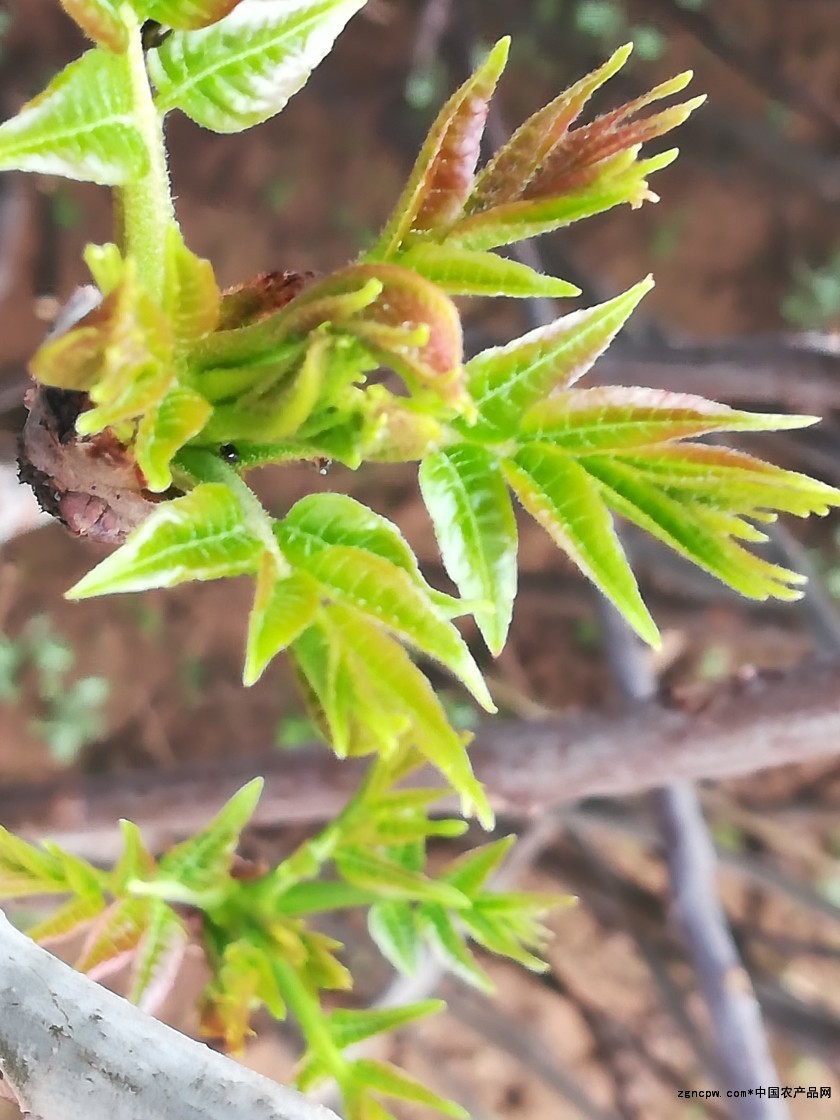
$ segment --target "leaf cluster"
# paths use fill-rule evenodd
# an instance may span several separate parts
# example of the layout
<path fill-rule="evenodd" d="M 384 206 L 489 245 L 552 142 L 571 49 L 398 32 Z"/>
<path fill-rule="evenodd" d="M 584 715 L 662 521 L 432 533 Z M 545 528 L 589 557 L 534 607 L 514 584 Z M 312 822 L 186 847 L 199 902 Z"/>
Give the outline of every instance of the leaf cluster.
<path fill-rule="evenodd" d="M 629 58 L 626 46 L 531 117 L 479 168 L 484 123 L 509 50 L 503 39 L 441 109 L 384 231 L 359 259 L 321 278 L 277 272 L 221 292 L 210 263 L 189 250 L 174 219 L 161 123 L 174 110 L 219 133 L 240 131 L 272 116 L 299 89 L 364 0 L 61 0 L 95 44 L 0 129 L 0 167 L 62 175 L 114 187 L 123 196 L 121 242 L 87 247 L 85 258 L 102 299 L 82 320 L 41 346 L 29 367 L 40 384 L 86 394 L 75 440 L 114 439 L 128 455 L 154 510 L 124 544 L 71 589 L 73 599 L 247 574 L 255 580 L 243 679 L 252 684 L 282 649 L 292 657 L 315 724 L 339 756 L 373 755 L 368 778 L 339 818 L 274 869 L 251 868 L 234 856 L 239 834 L 256 806 L 258 782 L 239 792 L 206 830 L 155 860 L 132 825 L 124 823 L 125 853 L 112 872 L 101 871 L 48 844 L 39 850 L 0 832 L 0 894 L 67 894 L 70 899 L 33 933 L 43 939 L 87 928 L 80 966 L 97 976 L 130 961 L 132 996 L 146 1006 L 157 1005 L 191 936 L 202 941 L 213 975 L 202 1007 L 204 1026 L 240 1047 L 254 1007 L 295 1016 L 308 1044 L 299 1079 L 304 1088 L 330 1076 L 340 1084 L 351 1120 L 386 1120 L 382 1099 L 406 1099 L 461 1114 L 393 1068 L 352 1055 L 354 1043 L 436 1010 L 434 1000 L 398 1010 L 323 1010 L 321 992 L 350 986 L 336 943 L 313 928 L 313 915 L 347 906 L 367 906 L 371 936 L 396 968 L 410 973 L 425 944 L 470 983 L 487 984 L 470 944 L 539 969 L 543 912 L 555 899 L 492 890 L 491 878 L 509 842 L 491 843 L 429 876 L 425 849 L 430 838 L 457 836 L 466 825 L 430 814 L 440 791 L 401 785 L 426 763 L 437 769 L 468 814 L 491 826 L 493 812 L 470 767 L 468 735 L 455 731 L 418 661 L 433 659 L 457 677 L 488 712 L 495 709 L 477 663 L 453 620 L 471 614 L 493 656 L 504 647 L 517 588 L 516 499 L 649 643 L 659 639 L 613 526 L 615 514 L 635 523 L 748 597 L 795 598 L 801 578 L 747 550 L 777 512 L 823 514 L 840 499 L 832 487 L 703 440 L 711 434 L 799 427 L 814 417 L 746 413 L 678 392 L 578 385 L 653 284 L 649 277 L 599 306 L 577 309 L 508 343 L 465 358 L 457 297 L 568 298 L 575 287 L 497 251 L 620 205 L 656 201 L 648 178 L 674 160 L 674 149 L 642 157 L 642 147 L 681 125 L 703 98 L 659 107 L 689 83 L 687 72 L 590 121 L 581 120 L 588 102 Z M 417 462 L 420 486 L 457 599 L 429 586 L 398 527 L 345 495 L 311 493 L 278 518 L 264 510 L 242 477 L 254 466 L 300 460 L 357 468 L 367 461 Z"/>
<path fill-rule="evenodd" d="M 463 1112 L 389 1065 L 354 1056 L 351 1048 L 361 1041 L 441 1010 L 442 1001 L 430 1000 L 385 1010 L 325 1009 L 321 993 L 350 989 L 353 980 L 338 956 L 342 944 L 316 930 L 311 920 L 324 912 L 367 906 L 372 939 L 401 972 L 414 971 L 424 942 L 437 950 L 447 968 L 485 989 L 490 983 L 467 947 L 468 941 L 537 970 L 545 966 L 535 954 L 547 937 L 539 919 L 561 899 L 554 896 L 491 890 L 488 881 L 510 847 L 512 836 L 457 858 L 435 878 L 426 873 L 426 845 L 431 838 L 460 836 L 467 827 L 463 820 L 430 817 L 442 790 L 398 785 L 423 760 L 407 751 L 389 764 L 375 762 L 364 784 L 339 817 L 273 869 L 251 864 L 235 854 L 240 835 L 256 807 L 263 782 L 257 778 L 237 793 L 205 829 L 156 860 L 146 848 L 135 825 L 122 821 L 124 852 L 113 870 L 104 871 L 48 842 L 36 848 L 0 828 L 0 897 L 69 896 L 52 914 L 28 931 L 38 941 L 49 942 L 76 933 L 85 934 L 76 966 L 98 980 L 128 968 L 128 996 L 148 1011 L 155 1011 L 172 988 L 186 948 L 193 941 L 203 948 L 211 976 L 202 998 L 201 1023 L 204 1033 L 221 1037 L 229 1049 L 239 1052 L 250 1033 L 250 1016 L 261 1005 L 278 1020 L 293 1012 L 308 1042 L 297 1080 L 303 1089 L 335 1077 L 346 1099 L 348 1117 L 389 1116 L 379 1097 L 419 1101 L 455 1117 Z"/>

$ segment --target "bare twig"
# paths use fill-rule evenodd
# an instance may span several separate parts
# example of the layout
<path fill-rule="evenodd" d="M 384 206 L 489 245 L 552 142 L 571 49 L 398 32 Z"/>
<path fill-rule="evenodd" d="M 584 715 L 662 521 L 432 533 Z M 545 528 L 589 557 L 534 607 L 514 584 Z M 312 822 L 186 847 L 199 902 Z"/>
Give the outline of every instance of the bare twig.
<path fill-rule="evenodd" d="M 840 667 L 808 664 L 790 674 L 764 676 L 726 688 L 698 714 L 663 708 L 654 702 L 631 705 L 618 714 L 585 712 L 549 722 L 496 721 L 479 731 L 472 753 L 476 770 L 498 812 L 517 818 L 588 798 L 638 794 L 664 782 L 732 778 L 770 767 L 840 754 Z M 69 778 L 47 786 L 19 787 L 0 792 L 0 818 L 6 826 L 31 836 L 47 833 L 74 850 L 105 862 L 117 856 L 119 835 L 114 822 L 122 816 L 137 821 L 154 847 L 161 848 L 204 824 L 210 811 L 256 773 L 267 776 L 266 792 L 254 818 L 257 825 L 309 824 L 331 819 L 353 792 L 365 767 L 364 760 L 336 760 L 321 746 L 284 754 L 276 753 L 249 758 L 239 755 L 215 764 L 204 760 L 198 773 L 192 766 L 169 770 L 163 775 L 154 771 Z M 424 773 L 417 779 L 425 783 L 434 778 Z"/>

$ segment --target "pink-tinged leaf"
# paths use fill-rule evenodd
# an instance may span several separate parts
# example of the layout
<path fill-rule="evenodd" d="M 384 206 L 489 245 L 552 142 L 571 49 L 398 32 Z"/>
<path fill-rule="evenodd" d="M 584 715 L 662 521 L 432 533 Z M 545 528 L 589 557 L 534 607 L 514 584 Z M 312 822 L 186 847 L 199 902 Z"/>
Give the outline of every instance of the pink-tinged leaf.
<path fill-rule="evenodd" d="M 144 0 L 138 4 L 134 1 L 142 17 L 154 19 L 162 25 L 180 30 L 196 30 L 210 25 L 219 21 L 236 7 L 242 0 Z"/>
<path fill-rule="evenodd" d="M 617 608 L 642 638 L 656 648 L 660 643 L 658 631 L 640 595 L 636 581 L 614 529 L 611 516 L 598 487 L 576 460 L 559 449 L 547 444 L 528 444 L 503 465 L 510 484 L 530 514 L 543 526 L 558 545 Z"/>
<path fill-rule="evenodd" d="M 533 406 L 523 417 L 520 432 L 523 439 L 550 442 L 578 455 L 631 449 L 719 431 L 760 431 L 801 428 L 817 422 L 817 417 L 782 414 L 765 414 L 740 411 L 694 395 L 637 387 L 608 386 L 559 392 Z"/>
<path fill-rule="evenodd" d="M 521 125 L 477 177 L 474 190 L 466 206 L 468 212 L 479 212 L 512 200 L 519 196 L 566 133 L 594 92 L 623 67 L 632 50 L 632 44 L 627 44 L 616 51 L 606 63 L 577 82 Z"/>
<path fill-rule="evenodd" d="M 251 280 L 223 292 L 218 330 L 225 331 L 255 323 L 280 310 L 303 291 L 315 274 L 284 271 L 261 273 Z"/>
<path fill-rule="evenodd" d="M 492 655 L 498 655 L 503 648 L 512 615 L 517 583 L 517 529 L 510 498 L 498 460 L 493 454 L 476 445 L 463 444 L 428 455 L 421 464 L 419 479 L 424 502 L 431 516 L 444 565 L 463 598 L 487 603 L 487 607 L 473 607 L 475 619 Z"/>
<path fill-rule="evenodd" d="M 569 314 L 544 327 L 540 327 L 506 345 L 481 352 L 467 364 L 468 388 L 478 408 L 481 423 L 498 432 L 511 435 L 516 433 L 522 413 L 553 392 L 571 386 L 590 369 L 597 358 L 608 346 L 635 307 L 654 284 L 649 276 L 626 292 L 603 304 Z"/>
<path fill-rule="evenodd" d="M 119 54 L 127 49 L 129 36 L 127 26 L 119 14 L 119 0 L 60 0 L 61 4 L 70 16 L 93 41 Z"/>
<path fill-rule="evenodd" d="M 585 456 L 580 463 L 597 483 L 602 499 L 617 513 L 641 527 L 746 597 L 757 599 L 776 598 L 786 600 L 799 599 L 802 593 L 798 588 L 805 581 L 803 576 L 754 556 L 737 543 L 737 538 L 751 540 L 764 539 L 752 526 L 729 511 L 725 495 L 721 494 L 717 509 L 682 496 L 678 499 L 669 495 L 663 485 L 618 457 Z"/>
<path fill-rule="evenodd" d="M 163 398 L 175 377 L 172 355 L 172 342 L 168 320 L 139 283 L 133 261 L 125 261 L 121 282 L 69 332 L 44 342 L 30 362 L 30 372 L 38 381 L 61 388 L 87 390 L 95 407 L 79 414 L 76 426 L 79 434 L 92 435 L 111 425 L 140 416 Z"/>
<path fill-rule="evenodd" d="M 412 388 L 429 389 L 449 404 L 457 406 L 463 403 L 462 365 L 463 343 L 460 317 L 452 301 L 435 285 L 408 269 L 394 265 L 356 265 L 343 273 L 342 282 L 366 283 L 376 279 L 382 286 L 380 294 L 355 317 L 347 322 L 346 328 L 356 334 L 379 361 L 394 368 Z M 396 328 L 401 333 L 392 340 L 365 330 L 366 326 Z M 419 328 L 427 328 L 427 334 L 412 341 L 412 334 Z"/>
<path fill-rule="evenodd" d="M 102 895 L 95 897 L 82 897 L 72 899 L 44 920 L 27 929 L 27 933 L 34 940 L 42 944 L 74 934 L 86 926 L 101 912 L 105 905 Z"/>
<path fill-rule="evenodd" d="M 596 180 L 605 162 L 620 153 L 629 151 L 678 127 L 706 100 L 703 95 L 642 119 L 635 119 L 638 112 L 649 104 L 679 91 L 687 85 L 693 75 L 689 71 L 662 84 L 641 97 L 597 119 L 593 122 L 567 133 L 554 148 L 539 172 L 527 186 L 523 198 L 542 199 L 578 190 Z"/>
<path fill-rule="evenodd" d="M 594 181 L 578 190 L 547 198 L 515 200 L 460 219 L 447 235 L 445 244 L 473 250 L 488 250 L 549 232 L 623 204 L 636 208 L 646 201 L 657 201 L 657 196 L 648 189 L 647 176 L 668 166 L 679 154 L 675 148 L 645 160 L 637 161 L 635 148 L 603 162 Z"/>
<path fill-rule="evenodd" d="M 425 231 L 446 226 L 458 217 L 471 190 L 490 98 L 506 62 L 510 39 L 502 39 L 497 43 L 484 63 L 444 106 L 429 133 L 403 193 L 379 241 L 367 255 L 367 260 L 387 260 L 392 258 L 412 231 Z"/>
<path fill-rule="evenodd" d="M 175 912 L 165 902 L 155 899 L 150 902 L 149 920 L 133 959 L 132 968 L 132 980 L 128 998 L 149 1014 L 155 1014 L 174 986 L 189 939 L 185 926 Z"/>
<path fill-rule="evenodd" d="M 150 903 L 148 899 L 128 897 L 115 900 L 103 913 L 89 932 L 76 963 L 78 969 L 97 978 L 120 964 L 136 949 L 149 921 Z"/>

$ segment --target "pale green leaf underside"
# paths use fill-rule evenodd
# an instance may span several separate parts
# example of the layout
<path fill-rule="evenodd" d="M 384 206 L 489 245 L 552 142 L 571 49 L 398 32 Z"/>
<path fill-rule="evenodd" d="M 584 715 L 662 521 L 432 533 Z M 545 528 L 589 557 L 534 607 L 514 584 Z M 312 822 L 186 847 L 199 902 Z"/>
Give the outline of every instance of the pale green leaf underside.
<path fill-rule="evenodd" d="M 254 571 L 264 547 L 246 527 L 239 501 L 226 485 L 219 483 L 201 484 L 184 497 L 161 504 L 129 538 L 118 551 L 104 560 L 67 593 L 67 598 L 80 599 L 107 593 L 123 593 L 170 586 L 189 580 L 209 580 Z"/>
<path fill-rule="evenodd" d="M 463 444 L 428 456 L 421 465 L 419 478 L 424 501 L 431 516 L 445 567 L 463 597 L 487 602 L 488 608 L 474 610 L 476 621 L 491 652 L 497 656 L 503 647 L 511 620 L 517 581 L 517 530 L 509 495 L 498 461 L 492 454 L 477 446 Z"/>
<path fill-rule="evenodd" d="M 501 296 L 520 298 L 564 298 L 581 294 L 578 288 L 564 280 L 542 274 L 522 263 L 487 252 L 480 252 L 427 242 L 419 242 L 399 256 L 399 263 L 414 270 L 438 285 L 450 295 Z"/>
<path fill-rule="evenodd" d="M 282 109 L 291 96 L 304 85 L 314 67 L 322 60 L 349 19 L 363 6 L 366 0 L 243 0 L 230 15 L 203 30 L 173 33 L 148 58 L 149 73 L 157 89 L 156 104 L 161 113 L 177 107 L 199 124 L 216 132 L 229 133 L 241 131 L 268 119 Z"/>
<path fill-rule="evenodd" d="M 555 541 L 610 600 L 645 641 L 658 648 L 660 641 L 657 629 L 640 595 L 637 584 L 614 529 L 611 517 L 597 486 L 587 473 L 572 457 L 547 444 L 531 444 L 523 448 L 503 465 L 508 480 L 527 510 L 549 533 Z"/>
<path fill-rule="evenodd" d="M 39 96 L 25 105 L 17 115 L 0 126 L 0 170 L 19 170 L 52 174 L 105 185 L 121 185 L 146 173 L 148 156 L 140 133 L 133 121 L 130 95 L 123 57 L 102 49 L 93 49 L 65 68 Z"/>

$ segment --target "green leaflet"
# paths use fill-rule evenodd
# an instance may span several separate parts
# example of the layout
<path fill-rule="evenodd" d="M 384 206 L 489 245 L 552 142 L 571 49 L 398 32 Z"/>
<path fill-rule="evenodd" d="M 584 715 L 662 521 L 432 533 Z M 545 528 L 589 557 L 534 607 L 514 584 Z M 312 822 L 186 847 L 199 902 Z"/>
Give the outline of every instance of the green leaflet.
<path fill-rule="evenodd" d="M 229 15 L 213 25 L 197 31 L 175 31 L 155 50 L 148 53 L 148 70 L 157 90 L 156 105 L 162 114 L 177 107 L 197 123 L 219 133 L 239 132 L 274 116 L 305 83 L 312 69 L 322 60 L 349 19 L 363 6 L 366 0 L 242 0 Z"/>
<path fill-rule="evenodd" d="M 563 298 L 580 294 L 579 288 L 565 281 L 542 274 L 520 262 L 491 253 L 458 248 L 443 244 L 421 241 L 406 250 L 399 258 L 400 264 L 415 271 L 437 285 L 449 295 L 502 296 L 521 298 Z"/>
<path fill-rule="evenodd" d="M 679 500 L 668 494 L 665 486 L 616 457 L 612 459 L 594 456 L 580 460 L 597 484 L 602 497 L 617 513 L 640 526 L 748 598 L 763 599 L 770 597 L 792 600 L 802 597 L 798 586 L 805 582 L 804 577 L 753 555 L 737 543 L 737 539 L 760 540 L 764 538 L 750 524 L 728 511 L 725 495 L 721 494 L 717 509 L 682 496 Z M 827 499 L 819 483 L 820 488 L 815 505 L 824 510 Z M 840 504 L 840 496 L 836 492 L 831 504 Z M 761 509 L 752 516 L 761 518 Z"/>
<path fill-rule="evenodd" d="M 395 1007 L 364 1010 L 338 1010 L 331 1013 L 328 1020 L 330 1032 L 337 1046 L 342 1049 L 383 1033 L 394 1030 L 444 1010 L 446 1006 L 444 1000 L 431 999 Z"/>
<path fill-rule="evenodd" d="M 402 637 L 418 649 L 446 665 L 469 689 L 486 710 L 493 711 L 495 707 L 478 668 L 458 632 L 439 612 L 425 593 L 403 569 L 364 549 L 353 546 L 335 545 L 306 557 L 304 539 L 292 528 L 282 523 L 277 528 L 278 541 L 287 558 L 318 581 L 324 591 L 333 601 L 349 605 Z"/>
<path fill-rule="evenodd" d="M 492 654 L 498 655 L 503 648 L 512 615 L 517 582 L 517 529 L 511 502 L 499 462 L 493 454 L 478 446 L 463 444 L 428 455 L 421 465 L 419 476 L 422 495 L 433 522 L 444 565 L 464 598 L 486 602 L 487 608 L 473 607 L 476 621 Z"/>
<path fill-rule="evenodd" d="M 580 464 L 563 452 L 548 444 L 529 444 L 504 463 L 503 468 L 510 484 L 528 511 L 549 533 L 555 541 L 610 600 L 645 641 L 657 648 L 660 642 L 658 631 L 640 595 L 637 584 L 615 532 L 610 514 L 597 486 Z"/>
<path fill-rule="evenodd" d="M 308 626 L 317 612 L 320 600 L 318 584 L 302 571 L 279 577 L 273 559 L 266 553 L 259 575 L 255 599 L 249 618 L 247 646 L 243 682 L 250 686 L 257 681 L 275 655 L 290 645 Z"/>
<path fill-rule="evenodd" d="M 508 436 L 517 432 L 522 413 L 553 391 L 571 386 L 590 369 L 597 357 L 605 350 L 644 295 L 654 286 L 652 278 L 648 277 L 624 293 L 603 304 L 571 313 L 544 327 L 539 327 L 506 345 L 485 350 L 477 355 L 467 364 L 468 386 L 478 408 L 481 422 L 494 431 Z"/>
<path fill-rule="evenodd" d="M 208 580 L 255 571 L 262 551 L 261 543 L 248 528 L 238 499 L 225 484 L 207 483 L 198 486 L 184 497 L 163 503 L 130 536 L 121 548 L 98 565 L 65 594 L 68 599 L 80 599 L 108 593 L 120 593 L 170 586 L 189 580 Z"/>
<path fill-rule="evenodd" d="M 767 414 L 743 412 L 694 395 L 635 387 L 608 386 L 557 393 L 531 407 L 522 418 L 520 431 L 521 439 L 549 442 L 577 455 L 626 450 L 719 431 L 755 431 L 799 428 L 817 422 L 817 417 L 780 414 Z"/>
<path fill-rule="evenodd" d="M 489 977 L 479 966 L 452 918 L 443 907 L 431 904 L 425 904 L 418 910 L 418 918 L 421 930 L 429 942 L 435 954 L 446 969 L 471 986 L 488 993 L 494 991 L 494 986 Z"/>
<path fill-rule="evenodd" d="M 464 610 L 457 600 L 430 587 L 421 574 L 414 553 L 397 526 L 358 501 L 346 495 L 338 493 L 311 494 L 298 501 L 287 514 L 283 524 L 299 535 L 300 554 L 308 557 L 330 546 L 347 545 L 371 552 L 406 572 L 419 589 L 449 618 Z"/>
<path fill-rule="evenodd" d="M 463 737 L 451 727 L 443 707 L 427 679 L 414 664 L 400 644 L 355 610 L 334 604 L 324 610 L 332 626 L 327 633 L 312 625 L 294 644 L 295 655 L 328 720 L 334 750 L 340 755 L 372 751 L 378 743 L 383 754 L 393 750 L 405 740 L 413 744 L 425 759 L 445 776 L 461 798 L 464 815 L 476 814 L 485 828 L 491 826 L 494 817 L 482 788 L 472 772 Z M 353 725 L 355 719 L 361 720 L 361 730 Z"/>
<path fill-rule="evenodd" d="M 199 833 L 171 849 L 159 862 L 159 876 L 163 879 L 170 878 L 194 892 L 212 891 L 225 881 L 242 831 L 254 813 L 264 785 L 262 778 L 255 778 L 234 794 L 213 820 Z"/>
<path fill-rule="evenodd" d="M 335 859 L 336 866 L 342 877 L 355 886 L 376 891 L 378 895 L 385 899 L 430 901 L 450 908 L 459 909 L 469 903 L 466 897 L 458 890 L 446 882 L 429 878 L 421 873 L 408 870 L 399 863 L 375 852 L 359 847 L 346 847 L 337 853 Z"/>
<path fill-rule="evenodd" d="M 376 245 L 366 255 L 367 261 L 392 259 L 412 230 L 425 230 L 446 225 L 457 217 L 471 191 L 489 100 L 507 60 L 510 39 L 502 39 L 496 44 L 485 62 L 452 96 L 440 112 L 430 131 L 395 209 Z"/>
<path fill-rule="evenodd" d="M 368 929 L 372 939 L 382 954 L 396 970 L 405 975 L 412 975 L 416 972 L 420 959 L 421 944 L 415 911 L 411 904 L 400 900 L 391 900 L 374 903 L 368 910 Z"/>
<path fill-rule="evenodd" d="M 165 997 L 170 992 L 188 944 L 189 936 L 183 922 L 173 909 L 160 900 L 154 899 L 151 903 L 147 923 L 133 958 L 128 998 L 150 1014 L 157 1010 Z"/>
<path fill-rule="evenodd" d="M 376 1061 L 364 1059 L 354 1063 L 354 1073 L 370 1088 L 388 1097 L 404 1100 L 424 1105 L 456 1120 L 469 1120 L 469 1114 L 460 1106 L 439 1096 L 392 1065 Z"/>
<path fill-rule="evenodd" d="M 131 95 L 122 57 L 101 49 L 92 49 L 65 68 L 40 95 L 26 104 L 17 115 L 0 126 L 0 170 L 19 170 L 49 174 L 107 185 L 120 185 L 146 174 L 149 158 L 139 131 L 134 122 Z"/>
<path fill-rule="evenodd" d="M 164 284 L 162 307 L 169 320 L 176 345 L 192 344 L 215 329 L 220 317 L 221 297 L 211 262 L 199 257 L 188 249 L 177 226 L 173 223 L 167 227 Z"/>

